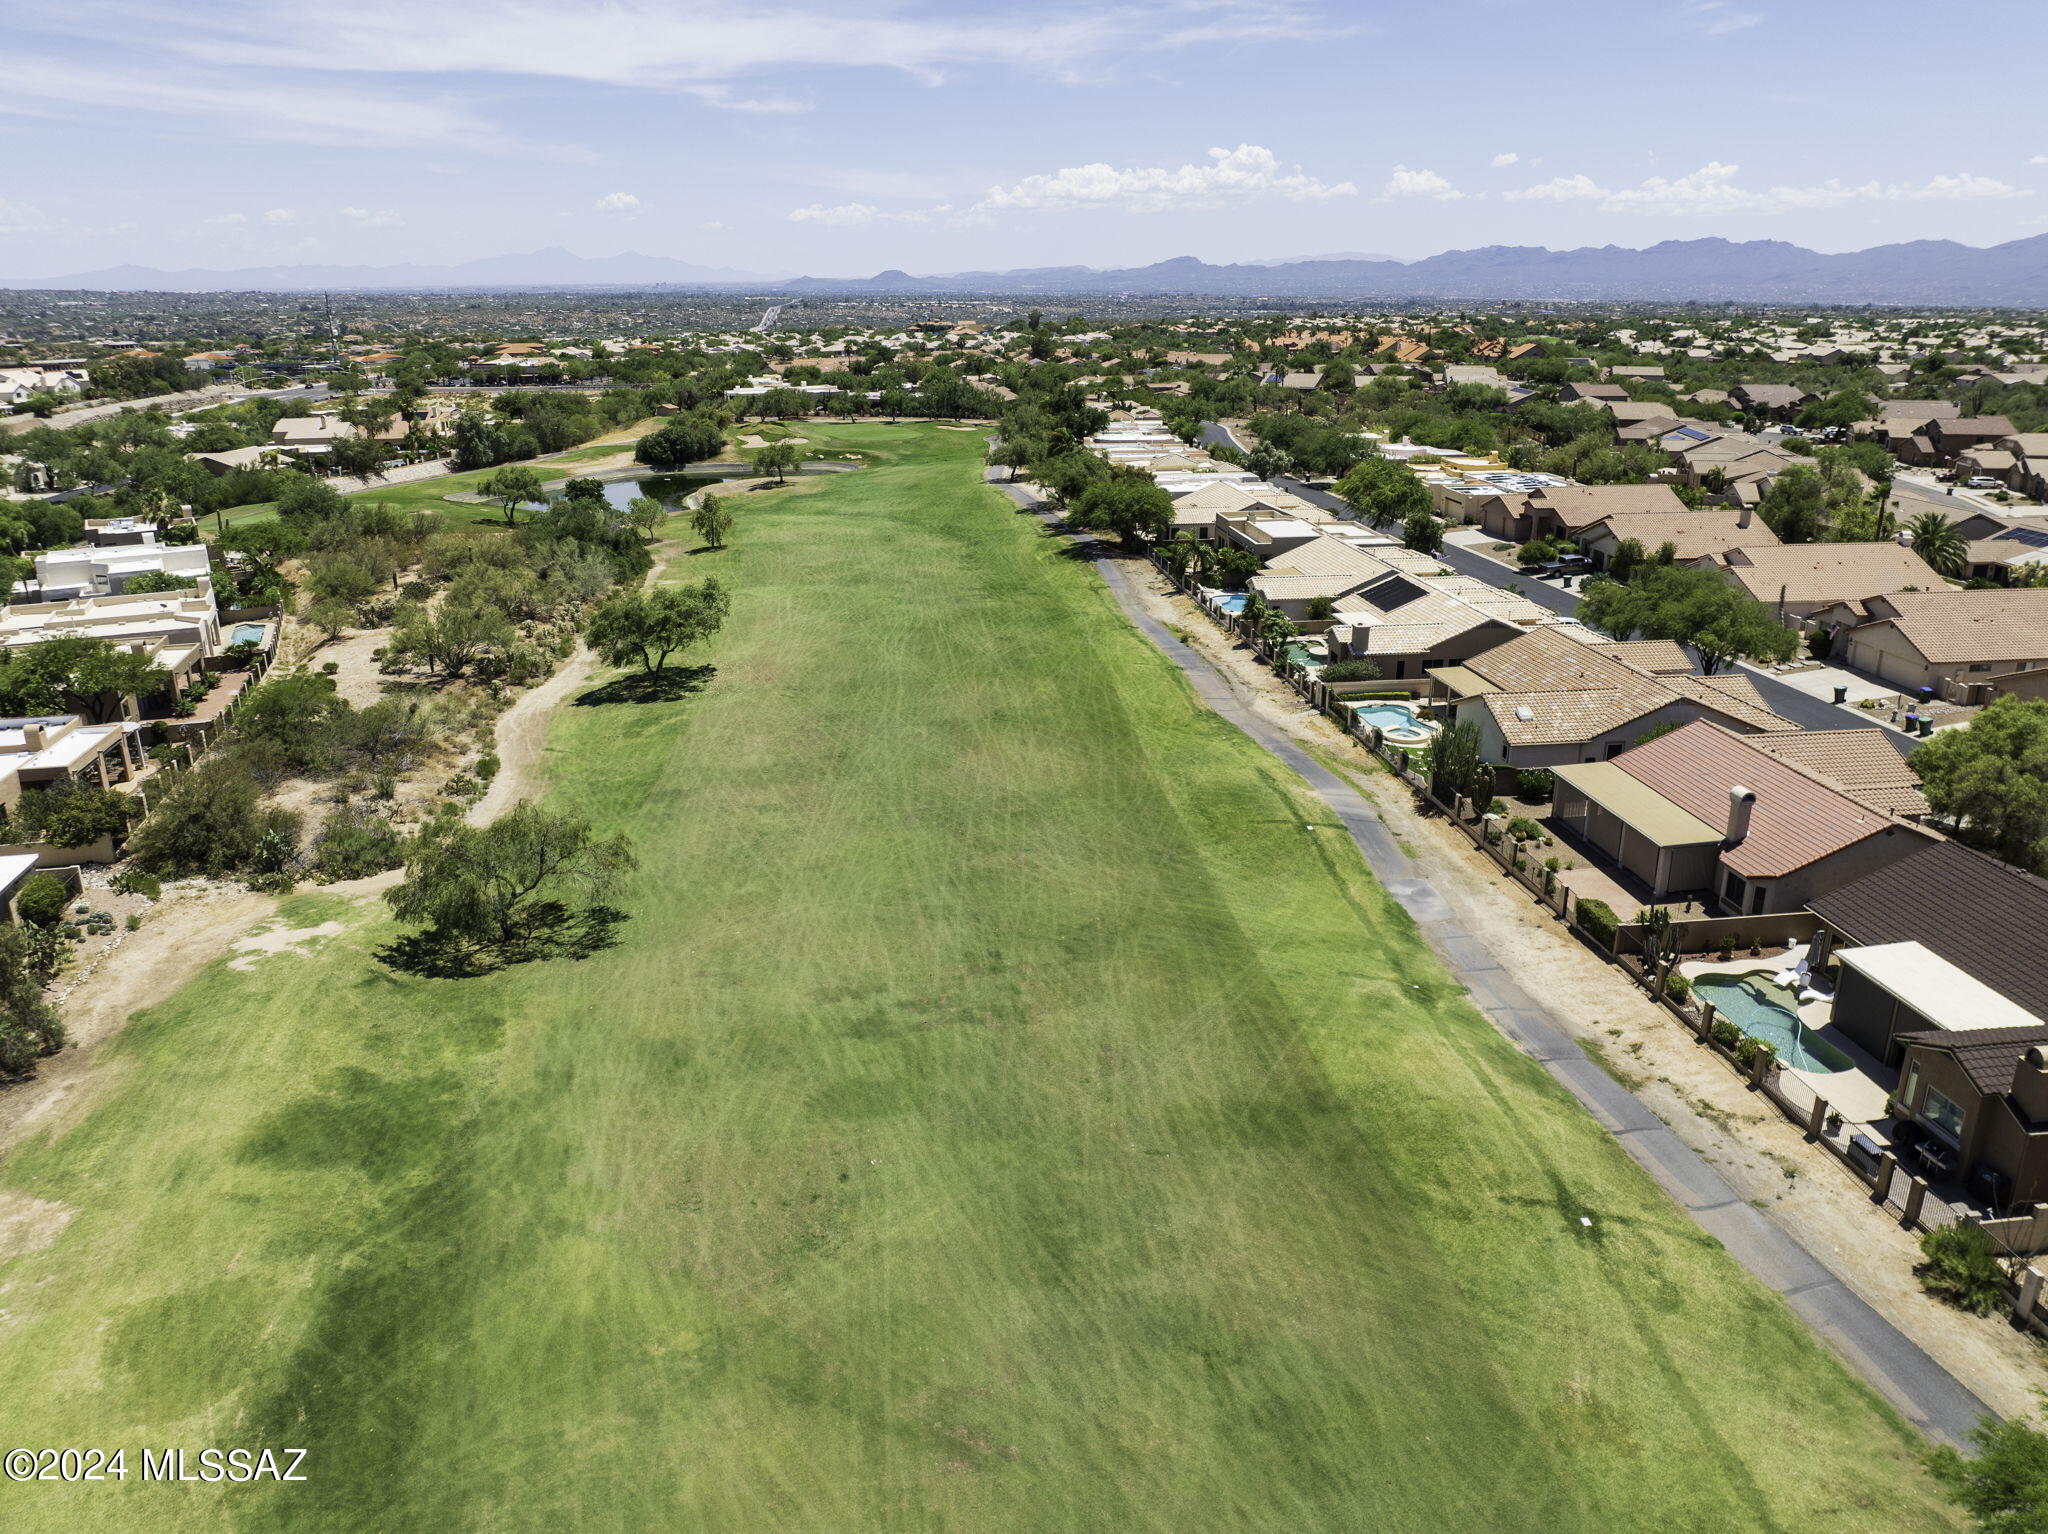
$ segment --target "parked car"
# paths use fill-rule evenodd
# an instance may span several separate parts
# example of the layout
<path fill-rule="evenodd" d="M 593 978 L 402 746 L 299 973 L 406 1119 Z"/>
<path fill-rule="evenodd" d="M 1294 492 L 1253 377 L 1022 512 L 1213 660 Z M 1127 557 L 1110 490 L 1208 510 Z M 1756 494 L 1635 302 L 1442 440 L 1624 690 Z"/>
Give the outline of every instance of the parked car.
<path fill-rule="evenodd" d="M 1583 573 L 1592 569 L 1592 560 L 1587 556 L 1580 554 L 1558 556 L 1535 567 L 1535 573 L 1540 577 L 1550 577 Z"/>
<path fill-rule="evenodd" d="M 1983 490 L 1996 490 L 2006 488 L 2004 482 L 1992 476 L 1979 475 L 1971 477 L 1967 482 L 1967 488 Z"/>

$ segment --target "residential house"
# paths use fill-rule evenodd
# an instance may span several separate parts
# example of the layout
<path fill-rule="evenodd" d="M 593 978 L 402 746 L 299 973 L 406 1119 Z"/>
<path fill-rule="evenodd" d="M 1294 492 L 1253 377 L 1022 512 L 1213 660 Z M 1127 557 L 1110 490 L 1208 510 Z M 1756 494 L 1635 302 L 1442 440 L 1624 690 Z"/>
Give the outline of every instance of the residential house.
<path fill-rule="evenodd" d="M 1816 968 L 1836 951 L 1920 948 L 2005 1003 L 2038 1018 L 2048 1017 L 2048 968 L 2039 958 L 2048 948 L 2048 883 L 1954 842 L 1943 840 L 1808 902 L 1822 924 L 1810 953 Z M 1877 973 L 1859 969 L 1838 978 L 1833 1024 L 1876 1059 L 1897 1064 L 1903 1052 L 1899 1035 L 1936 1026 L 1950 1011 L 1944 1006 L 1900 1009 L 1900 996 L 1884 988 Z M 1979 1014 L 2004 1024 L 2015 1020 L 1982 1007 Z"/>
<path fill-rule="evenodd" d="M 1934 839 L 1931 833 L 1851 794 L 1818 773 L 1757 746 L 1731 730 L 1702 718 L 1607 760 L 1557 767 L 1552 821 L 1641 880 L 1653 898 L 1709 895 L 1731 914 L 1765 914 L 1799 909 L 1811 900 L 1914 852 Z"/>
<path fill-rule="evenodd" d="M 1458 665 L 1430 669 L 1428 674 L 1453 721 L 1477 726 L 1483 760 L 1514 771 L 1608 760 L 1650 733 L 1707 718 L 1738 732 L 1792 730 L 1792 724 L 1770 710 L 1746 676 L 1699 677 L 1682 648 L 1668 640 L 1602 644 L 1584 629 L 1540 628 L 1510 639 Z"/>
<path fill-rule="evenodd" d="M 0 826 L 12 815 L 24 794 L 69 784 L 107 788 L 136 779 L 148 764 L 140 739 L 140 726 L 130 719 L 89 726 L 76 714 L 0 719 Z"/>
<path fill-rule="evenodd" d="M 147 537 L 131 543 L 98 544 L 43 551 L 34 556 L 34 577 L 18 582 L 10 601 L 45 603 L 67 601 L 72 598 L 123 593 L 136 578 L 151 574 L 188 580 L 195 591 L 211 592 L 210 552 L 203 543 L 173 545 L 159 542 L 150 528 Z"/>
<path fill-rule="evenodd" d="M 1454 573 L 1434 558 L 1398 546 L 1353 551 L 1355 557 L 1377 561 L 1385 568 L 1337 601 L 1332 625 L 1322 637 L 1325 656 L 1329 661 L 1371 659 L 1389 680 L 1425 680 L 1429 669 L 1462 662 L 1533 628 L 1570 623 L 1545 606 L 1472 577 Z"/>
<path fill-rule="evenodd" d="M 1998 439 L 2014 435 L 2015 429 L 2010 420 L 2002 416 L 1966 417 L 1932 421 L 1927 430 L 1935 463 L 1949 463 L 1966 450 L 1995 443 Z"/>
<path fill-rule="evenodd" d="M 1530 537 L 1573 537 L 1613 516 L 1639 513 L 1682 514 L 1688 509 L 1667 484 L 1587 486 L 1569 483 L 1544 487 L 1529 495 L 1522 509 Z"/>
<path fill-rule="evenodd" d="M 2048 665 L 2048 587 L 2006 590 L 1949 590 L 1888 593 L 1867 599 L 1868 620 L 1837 632 L 1837 655 L 1842 664 L 1868 673 L 1911 694 L 1927 688 L 1947 700 L 1968 705 L 1989 700 L 1991 678 Z"/>
<path fill-rule="evenodd" d="M 1654 555 L 1668 543 L 1678 563 L 1691 564 L 1709 561 L 1737 548 L 1775 545 L 1777 537 L 1748 506 L 1685 508 L 1681 502 L 1679 511 L 1618 512 L 1578 531 L 1574 538 L 1598 569 L 1608 568 L 1623 542 L 1634 540 L 1646 554 Z"/>
<path fill-rule="evenodd" d="M 1794 384 L 1739 384 L 1729 395 L 1730 402 L 1748 414 L 1787 418 L 1815 396 Z"/>
<path fill-rule="evenodd" d="M 1946 589 L 1946 582 L 1909 548 L 1887 541 L 1866 543 L 1747 544 L 1719 552 L 1701 563 L 1719 570 L 1731 582 L 1778 612 L 1783 621 L 1806 625 L 1823 609 L 1845 608 L 1863 616 L 1869 597 L 1910 590 Z"/>
<path fill-rule="evenodd" d="M 1860 800 L 1903 818 L 1918 820 L 1929 814 L 1929 806 L 1908 757 L 1894 743 L 1901 738 L 1883 729 L 1847 728 L 1839 729 L 1795 729 L 1746 735 L 1746 743 L 1821 777 Z"/>
<path fill-rule="evenodd" d="M 1858 959 L 1883 966 L 1884 979 L 1903 993 L 1896 1006 L 1909 1016 L 1919 1003 L 1943 1020 L 1933 1029 L 1898 1033 L 1903 1079 L 1895 1100 L 1897 1117 L 1914 1129 L 1912 1155 L 1931 1172 L 1962 1184 L 1968 1196 L 1995 1210 L 2024 1209 L 2048 1199 L 2048 1023 L 2022 1009 L 1989 1004 L 1966 975 L 1903 944 L 1904 954 L 1859 949 L 1841 954 L 1845 976 L 1862 973 Z"/>
<path fill-rule="evenodd" d="M 2013 455 L 2016 465 L 2006 483 L 2015 493 L 2036 500 L 2048 501 L 2048 432 L 2015 433 L 1999 440 L 1997 445 Z"/>
<path fill-rule="evenodd" d="M 1561 403 L 1569 404 L 1583 402 L 1625 402 L 1631 399 L 1625 387 L 1614 383 L 1581 383 L 1576 382 L 1563 385 L 1557 395 Z"/>

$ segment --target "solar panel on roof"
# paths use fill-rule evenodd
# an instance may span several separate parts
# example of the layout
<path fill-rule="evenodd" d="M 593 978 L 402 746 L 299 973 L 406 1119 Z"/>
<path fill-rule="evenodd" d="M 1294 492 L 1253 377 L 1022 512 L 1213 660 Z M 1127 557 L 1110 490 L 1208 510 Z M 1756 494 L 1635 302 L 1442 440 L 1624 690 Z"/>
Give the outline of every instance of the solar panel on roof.
<path fill-rule="evenodd" d="M 1425 588 L 1398 574 L 1391 574 L 1362 589 L 1359 594 L 1381 611 L 1393 611 L 1425 595 Z"/>
<path fill-rule="evenodd" d="M 2010 529 L 1999 535 L 2000 540 L 2018 541 L 2035 548 L 2048 548 L 2048 531 L 2029 528 Z"/>

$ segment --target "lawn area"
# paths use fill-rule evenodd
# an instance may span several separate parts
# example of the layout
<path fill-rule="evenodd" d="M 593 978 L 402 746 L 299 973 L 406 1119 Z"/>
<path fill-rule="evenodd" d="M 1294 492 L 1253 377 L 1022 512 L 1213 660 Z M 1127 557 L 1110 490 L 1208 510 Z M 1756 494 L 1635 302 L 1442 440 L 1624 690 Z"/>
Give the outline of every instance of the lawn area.
<path fill-rule="evenodd" d="M 870 455 L 866 469 L 738 499 L 730 549 L 676 559 L 676 576 L 720 575 L 735 599 L 706 688 L 677 702 L 567 707 L 550 740 L 553 798 L 636 838 L 641 860 L 619 946 L 594 958 L 447 982 L 393 975 L 373 960 L 390 924 L 329 893 L 292 900 L 291 925 L 342 929 L 236 969 L 220 962 L 110 1045 L 91 1111 L 0 1162 L 0 1185 L 76 1211 L 52 1245 L 0 1263 L 0 1388 L 10 1444 L 305 1447 L 308 1484 L 273 1488 L 0 1486 L 0 1528 L 19 1534 L 219 1530 L 857 1534 L 861 1531 L 1793 1531 L 1953 1529 L 1906 1428 L 1656 1188 L 1578 1105 L 1476 1013 L 1298 781 L 1210 712 L 1122 617 L 1092 571 L 980 481 L 981 437 L 925 426 L 806 424 L 805 436 Z"/>

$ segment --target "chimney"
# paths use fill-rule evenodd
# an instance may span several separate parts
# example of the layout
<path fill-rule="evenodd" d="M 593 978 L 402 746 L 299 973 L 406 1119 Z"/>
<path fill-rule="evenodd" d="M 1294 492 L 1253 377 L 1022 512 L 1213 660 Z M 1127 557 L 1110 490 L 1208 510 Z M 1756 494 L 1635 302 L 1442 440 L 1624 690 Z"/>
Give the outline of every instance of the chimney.
<path fill-rule="evenodd" d="M 1746 838 L 1756 797 L 1754 792 L 1737 784 L 1730 789 L 1725 841 L 1730 845 L 1738 844 Z"/>
<path fill-rule="evenodd" d="M 1752 508 L 1746 503 L 1740 505 L 1738 509 L 1738 529 L 1747 529 L 1751 526 L 1752 514 Z"/>
<path fill-rule="evenodd" d="M 23 743 L 29 751 L 39 751 L 45 747 L 45 728 L 39 723 L 28 723 L 23 726 Z"/>

